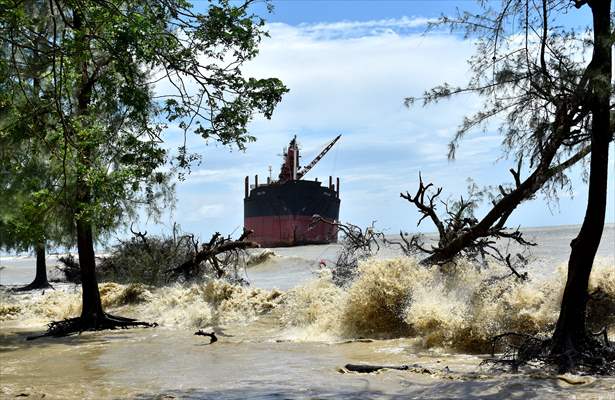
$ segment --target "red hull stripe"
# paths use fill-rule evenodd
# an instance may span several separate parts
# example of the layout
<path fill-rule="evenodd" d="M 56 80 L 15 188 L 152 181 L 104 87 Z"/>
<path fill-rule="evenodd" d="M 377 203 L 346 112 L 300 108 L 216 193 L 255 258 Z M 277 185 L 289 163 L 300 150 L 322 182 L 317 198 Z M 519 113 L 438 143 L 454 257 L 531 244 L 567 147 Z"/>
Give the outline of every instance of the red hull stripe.
<path fill-rule="evenodd" d="M 290 215 L 282 216 L 246 217 L 244 221 L 245 228 L 255 231 L 250 237 L 250 240 L 255 241 L 265 247 L 271 247 L 288 246 L 306 244 L 314 244 L 333 243 L 337 242 L 337 228 L 329 224 L 321 222 L 311 227 L 312 216 Z"/>

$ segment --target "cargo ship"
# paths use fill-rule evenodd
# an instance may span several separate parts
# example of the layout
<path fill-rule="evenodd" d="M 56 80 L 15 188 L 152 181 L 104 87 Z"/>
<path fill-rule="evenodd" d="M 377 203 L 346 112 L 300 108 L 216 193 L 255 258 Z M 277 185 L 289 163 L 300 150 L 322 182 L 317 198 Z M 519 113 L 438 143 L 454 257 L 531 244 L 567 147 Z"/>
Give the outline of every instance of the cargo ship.
<path fill-rule="evenodd" d="M 244 217 L 244 228 L 254 231 L 249 238 L 264 247 L 275 247 L 337 243 L 337 227 L 330 223 L 313 221 L 316 214 L 331 222 L 339 222 L 340 199 L 339 194 L 340 182 L 338 177 L 333 183 L 333 177 L 329 176 L 328 186 L 324 186 L 316 179 L 312 181 L 302 178 L 316 165 L 341 137 L 340 134 L 328 144 L 310 163 L 303 167 L 300 166 L 299 146 L 295 135 L 283 153 L 283 161 L 278 178 L 274 180 L 271 175 L 271 167 L 269 167 L 270 173 L 265 184 L 259 184 L 258 174 L 254 176 L 254 180 L 252 184 L 249 177 L 245 176 Z"/>

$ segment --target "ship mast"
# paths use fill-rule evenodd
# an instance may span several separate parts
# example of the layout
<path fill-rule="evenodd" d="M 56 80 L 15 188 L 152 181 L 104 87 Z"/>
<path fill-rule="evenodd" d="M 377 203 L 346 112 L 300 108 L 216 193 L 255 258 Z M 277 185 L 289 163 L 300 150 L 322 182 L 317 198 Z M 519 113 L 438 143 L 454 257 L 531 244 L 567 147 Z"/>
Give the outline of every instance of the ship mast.
<path fill-rule="evenodd" d="M 321 160 L 340 138 L 341 135 L 338 136 L 328 143 L 322 151 L 306 166 L 300 169 L 299 162 L 299 148 L 297 143 L 296 136 L 290 141 L 288 148 L 284 150 L 284 162 L 282 165 L 279 176 L 279 182 L 283 183 L 289 181 L 301 180 L 305 175 L 308 172 Z"/>

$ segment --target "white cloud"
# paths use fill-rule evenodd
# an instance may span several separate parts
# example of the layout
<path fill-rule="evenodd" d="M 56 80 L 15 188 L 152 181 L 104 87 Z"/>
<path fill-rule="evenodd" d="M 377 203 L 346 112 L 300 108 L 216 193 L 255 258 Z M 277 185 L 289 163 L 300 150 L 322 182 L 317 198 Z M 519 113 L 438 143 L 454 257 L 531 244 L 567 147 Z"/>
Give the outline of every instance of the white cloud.
<path fill-rule="evenodd" d="M 300 24 L 298 27 L 302 34 L 320 38 L 347 37 L 353 37 L 382 34 L 403 31 L 410 29 L 421 28 L 425 28 L 430 23 L 436 20 L 420 17 L 408 17 L 404 16 L 400 18 L 362 21 L 349 21 L 347 20 L 335 22 L 308 24 Z"/>
<path fill-rule="evenodd" d="M 291 89 L 274 113 L 272 120 L 257 118 L 251 125 L 250 132 L 259 139 L 249 146 L 247 151 L 230 153 L 221 148 L 203 146 L 196 137 L 188 139 L 203 151 L 204 162 L 179 189 L 176 218 L 191 221 L 190 228 L 229 231 L 242 223 L 243 176 L 259 174 L 264 181 L 270 164 L 276 177 L 281 159 L 277 156 L 293 134 L 297 134 L 302 145 L 303 163 L 307 164 L 327 142 L 339 133 L 343 134 L 341 141 L 310 173 L 308 178 L 326 180 L 328 175 L 340 176 L 342 183 L 342 218 L 360 223 L 367 223 L 376 218 L 389 225 L 395 225 L 400 221 L 396 214 L 409 212 L 409 207 L 398 197 L 401 190 L 412 189 L 419 169 L 428 175 L 437 168 L 449 166 L 446 157 L 447 132 L 452 132 L 463 114 L 476 107 L 467 99 L 443 103 L 427 109 L 418 108 L 408 109 L 403 105 L 403 97 L 420 94 L 426 89 L 445 80 L 460 83 L 466 79 L 466 59 L 472 52 L 471 44 L 453 36 L 441 35 L 429 36 L 407 33 L 407 29 L 425 26 L 426 19 L 406 17 L 394 20 L 351 21 L 293 26 L 278 23 L 269 25 L 270 37 L 262 42 L 258 57 L 244 68 L 246 75 L 260 77 L 278 77 Z M 382 203 L 386 198 L 389 205 L 368 215 L 363 204 Z M 205 218 L 224 226 L 202 228 L 196 221 Z M 201 199 L 207 199 L 207 204 L 200 204 Z"/>
<path fill-rule="evenodd" d="M 189 142 L 203 154 L 204 163 L 178 187 L 179 200 L 175 216 L 184 228 L 205 236 L 214 231 L 229 232 L 243 224 L 243 176 L 259 174 L 264 182 L 270 164 L 276 177 L 281 160 L 279 155 L 294 133 L 298 135 L 302 148 L 304 165 L 331 139 L 341 133 L 343 138 L 310 173 L 308 179 L 318 177 L 323 181 L 330 175 L 341 176 L 342 198 L 341 219 L 364 225 L 375 219 L 394 230 L 411 229 L 415 225 L 417 215 L 407 203 L 399 198 L 399 192 L 415 190 L 419 169 L 425 179 L 445 188 L 448 195 L 464 193 L 467 177 L 472 176 L 480 185 L 488 185 L 511 179 L 506 172 L 510 166 L 506 161 L 494 168 L 494 161 L 501 155 L 499 138 L 494 132 L 470 134 L 462 143 L 454 163 L 447 160 L 447 145 L 463 116 L 476 111 L 481 105 L 475 96 L 464 96 L 424 108 L 417 106 L 409 110 L 402 104 L 405 97 L 419 95 L 425 90 L 444 81 L 461 85 L 469 79 L 466 59 L 473 53 L 472 43 L 450 34 L 421 35 L 410 29 L 425 26 L 426 19 L 405 17 L 396 20 L 351 21 L 293 26 L 279 23 L 268 25 L 271 37 L 262 41 L 259 55 L 244 68 L 247 76 L 280 78 L 290 89 L 270 120 L 256 118 L 250 126 L 250 133 L 259 139 L 244 152 L 229 152 L 223 146 L 204 146 L 199 137 L 190 137 Z"/>
<path fill-rule="evenodd" d="M 198 208 L 197 213 L 197 217 L 205 218 L 218 217 L 221 215 L 224 210 L 224 204 L 203 204 Z"/>

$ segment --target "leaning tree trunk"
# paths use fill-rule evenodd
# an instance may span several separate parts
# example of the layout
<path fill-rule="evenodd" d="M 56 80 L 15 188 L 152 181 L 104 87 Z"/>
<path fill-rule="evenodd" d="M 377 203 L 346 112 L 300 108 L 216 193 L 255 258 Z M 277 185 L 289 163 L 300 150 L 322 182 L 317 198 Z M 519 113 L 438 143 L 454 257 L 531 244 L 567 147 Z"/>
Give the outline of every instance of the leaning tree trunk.
<path fill-rule="evenodd" d="M 609 145 L 611 137 L 609 104 L 610 96 L 611 51 L 610 34 L 610 1 L 595 0 L 588 2 L 593 14 L 594 46 L 592 61 L 595 69 L 590 82 L 592 89 L 590 103 L 592 115 L 591 157 L 587 207 L 583 223 L 578 235 L 571 243 L 571 254 L 569 259 L 567 280 L 563 296 L 559 318 L 553 335 L 551 355 L 559 359 L 560 370 L 568 370 L 575 367 L 575 357 L 587 347 L 586 319 L 586 307 L 588 299 L 588 283 L 594 260 L 603 232 L 607 200 L 607 185 Z"/>

